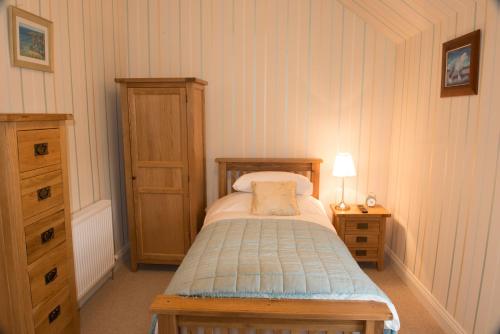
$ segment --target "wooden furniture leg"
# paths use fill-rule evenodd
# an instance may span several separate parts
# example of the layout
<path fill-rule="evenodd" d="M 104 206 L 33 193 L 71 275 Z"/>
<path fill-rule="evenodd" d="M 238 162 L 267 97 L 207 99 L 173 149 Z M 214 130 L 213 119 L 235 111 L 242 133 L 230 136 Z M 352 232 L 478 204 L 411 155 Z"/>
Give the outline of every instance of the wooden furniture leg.
<path fill-rule="evenodd" d="M 375 326 L 375 333 L 379 334 L 383 334 L 384 332 L 384 322 L 382 321 L 376 321 Z"/>
<path fill-rule="evenodd" d="M 384 330 L 384 322 L 382 321 L 371 320 L 367 320 L 365 324 L 365 334 L 383 334 Z"/>
<path fill-rule="evenodd" d="M 158 315 L 158 334 L 177 334 L 178 332 L 176 317 L 175 315 Z"/>
<path fill-rule="evenodd" d="M 365 326 L 365 334 L 375 334 L 375 321 L 369 320 L 367 320 Z"/>

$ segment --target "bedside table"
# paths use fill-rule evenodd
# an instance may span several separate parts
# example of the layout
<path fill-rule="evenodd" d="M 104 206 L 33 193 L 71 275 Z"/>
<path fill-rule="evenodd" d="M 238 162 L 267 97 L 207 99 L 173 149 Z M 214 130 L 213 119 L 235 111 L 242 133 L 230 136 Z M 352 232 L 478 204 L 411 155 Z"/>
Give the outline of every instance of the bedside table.
<path fill-rule="evenodd" d="M 331 208 L 333 212 L 333 223 L 338 234 L 347 246 L 354 258 L 359 262 L 377 262 L 377 270 L 383 270 L 384 264 L 384 254 L 386 218 L 392 215 L 383 207 L 379 205 L 366 209 L 370 212 L 364 214 L 358 209 L 357 205 L 351 205 L 350 210 L 344 211 L 335 210 L 335 204 L 331 204 Z"/>

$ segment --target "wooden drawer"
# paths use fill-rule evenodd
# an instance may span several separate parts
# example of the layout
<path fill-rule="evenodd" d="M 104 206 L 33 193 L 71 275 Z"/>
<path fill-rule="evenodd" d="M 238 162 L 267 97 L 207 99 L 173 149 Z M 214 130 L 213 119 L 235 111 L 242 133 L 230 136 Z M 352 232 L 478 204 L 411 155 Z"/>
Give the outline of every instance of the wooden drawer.
<path fill-rule="evenodd" d="M 28 218 L 55 206 L 63 204 L 63 196 L 62 173 L 59 169 L 56 171 L 29 178 L 21 181 L 21 190 L 23 214 L 24 218 Z"/>
<path fill-rule="evenodd" d="M 380 228 L 380 224 L 378 220 L 374 221 L 366 220 L 349 220 L 351 221 L 346 221 L 345 226 L 345 234 L 356 234 L 375 233 L 379 233 Z"/>
<path fill-rule="evenodd" d="M 35 307 L 41 303 L 54 295 L 59 291 L 68 286 L 68 279 L 67 256 L 66 243 L 63 243 L 51 251 L 45 256 L 32 264 L 29 269 L 29 275 L 31 290 L 32 305 Z"/>
<path fill-rule="evenodd" d="M 379 239 L 377 234 L 356 235 L 352 235 L 348 234 L 349 235 L 345 235 L 344 239 L 347 246 L 352 247 L 350 246 L 359 247 L 378 247 L 378 245 Z"/>
<path fill-rule="evenodd" d="M 18 131 L 17 137 L 18 141 L 19 164 L 20 172 L 23 172 L 56 164 L 61 162 L 61 155 L 60 136 L 59 129 L 55 129 L 48 129 L 32 130 Z"/>
<path fill-rule="evenodd" d="M 33 310 L 33 318 L 36 334 L 54 334 L 59 333 L 71 322 L 73 315 L 73 310 L 70 299 L 69 289 L 67 287 L 63 289 L 56 295 L 46 302 L 40 305 Z"/>
<path fill-rule="evenodd" d="M 349 247 L 349 249 L 354 258 L 358 261 L 362 261 L 366 260 L 367 261 L 376 261 L 378 258 L 378 248 L 369 248 L 353 247 Z"/>
<path fill-rule="evenodd" d="M 29 264 L 38 259 L 52 249 L 65 240 L 66 236 L 65 231 L 65 219 L 64 210 L 51 214 L 32 224 L 25 227 L 25 234 L 27 257 L 27 262 Z"/>

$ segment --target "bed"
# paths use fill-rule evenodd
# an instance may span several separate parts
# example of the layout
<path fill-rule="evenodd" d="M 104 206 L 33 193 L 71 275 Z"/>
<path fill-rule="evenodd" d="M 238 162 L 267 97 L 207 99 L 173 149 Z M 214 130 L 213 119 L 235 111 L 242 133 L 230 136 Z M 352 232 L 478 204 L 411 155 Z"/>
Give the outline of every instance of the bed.
<path fill-rule="evenodd" d="M 203 227 L 164 294 L 157 296 L 151 306 L 156 322 L 153 326 L 159 334 L 196 333 L 286 333 L 390 333 L 399 330 L 399 321 L 393 304 L 377 286 L 361 270 L 337 235 L 319 201 L 320 159 L 225 159 L 215 159 L 219 165 L 219 199 L 209 210 Z M 297 196 L 301 211 L 298 217 L 251 217 L 247 209 L 251 194 L 227 194 L 232 192 L 231 184 L 241 175 L 256 171 L 283 171 L 301 174 L 309 178 L 313 185 L 312 196 Z"/>

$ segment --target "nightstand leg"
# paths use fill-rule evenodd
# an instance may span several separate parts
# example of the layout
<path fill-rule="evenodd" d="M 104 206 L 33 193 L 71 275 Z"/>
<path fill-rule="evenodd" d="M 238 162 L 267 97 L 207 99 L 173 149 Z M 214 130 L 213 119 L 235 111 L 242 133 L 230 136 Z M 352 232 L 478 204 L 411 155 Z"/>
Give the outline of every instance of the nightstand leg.
<path fill-rule="evenodd" d="M 377 269 L 380 271 L 384 270 L 384 262 L 383 258 L 377 261 Z"/>

